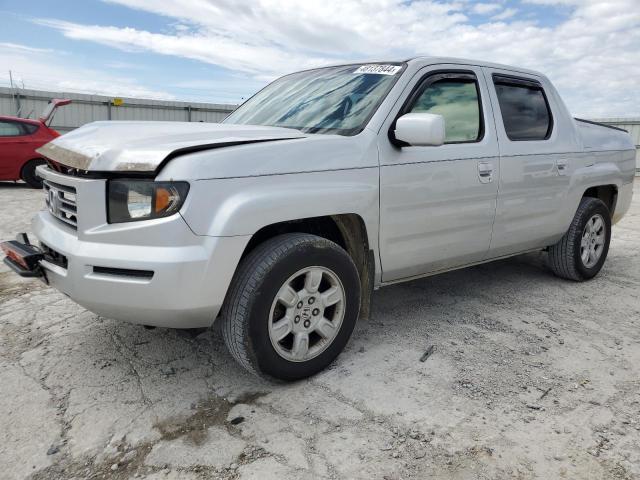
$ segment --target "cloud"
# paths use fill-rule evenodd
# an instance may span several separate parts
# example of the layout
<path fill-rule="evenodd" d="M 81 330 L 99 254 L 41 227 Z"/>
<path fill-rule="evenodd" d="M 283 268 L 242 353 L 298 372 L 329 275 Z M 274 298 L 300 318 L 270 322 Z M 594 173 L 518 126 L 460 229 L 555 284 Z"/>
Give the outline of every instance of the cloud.
<path fill-rule="evenodd" d="M 517 14 L 518 10 L 514 8 L 507 8 L 498 14 L 491 17 L 492 20 L 505 20 L 513 17 Z"/>
<path fill-rule="evenodd" d="M 170 100 L 175 99 L 174 95 L 163 91 L 147 88 L 129 77 L 110 75 L 103 71 L 97 71 L 73 64 L 68 59 L 57 56 L 60 51 L 30 47 L 25 45 L 9 43 L 0 43 L 0 64 L 11 66 L 14 83 L 29 89 L 53 90 L 57 92 L 74 92 L 115 96 L 121 96 Z M 0 72 L 0 82 L 9 85 L 8 73 Z M 52 53 L 56 53 L 55 62 L 52 60 Z M 25 57 L 24 52 L 29 52 Z"/>
<path fill-rule="evenodd" d="M 556 6 L 560 5 L 565 6 L 571 6 L 580 5 L 584 0 L 523 0 L 523 3 L 543 5 L 551 5 Z"/>
<path fill-rule="evenodd" d="M 484 15 L 489 14 L 502 9 L 502 5 L 497 3 L 476 3 L 471 8 L 472 12 L 480 15 Z"/>
<path fill-rule="evenodd" d="M 375 0 L 364 2 L 356 0 L 323 1 L 263 0 L 176 0 L 167 3 L 150 0 L 106 0 L 112 3 L 162 16 L 171 27 L 160 33 L 137 28 L 81 24 L 52 19 L 39 19 L 40 24 L 58 30 L 66 37 L 80 41 L 98 43 L 127 51 L 139 51 L 190 58 L 247 74 L 261 82 L 298 69 L 356 60 L 405 58 L 420 54 L 474 58 L 536 69 L 545 73 L 555 82 L 573 112 L 585 116 L 640 114 L 640 91 L 636 86 L 640 75 L 640 11 L 635 0 L 526 0 L 522 3 L 539 4 L 538 15 L 544 15 L 545 9 L 560 7 L 561 18 L 550 27 L 532 17 L 521 17 L 515 7 L 498 11 L 496 2 L 484 2 L 473 5 L 466 1 L 403 0 Z M 494 16 L 482 23 L 470 22 L 468 15 L 482 12 Z"/>
<path fill-rule="evenodd" d="M 0 49 L 5 50 L 10 50 L 15 52 L 19 52 L 29 54 L 37 53 L 39 54 L 46 53 L 51 53 L 62 54 L 67 53 L 59 50 L 33 47 L 25 45 L 8 42 L 0 42 Z"/>
<path fill-rule="evenodd" d="M 180 56 L 213 64 L 222 65 L 229 69 L 251 73 L 273 78 L 287 70 L 287 66 L 293 63 L 301 68 L 306 68 L 330 63 L 332 59 L 292 54 L 280 48 L 258 44 L 250 45 L 222 35 L 198 33 L 184 35 L 179 33 L 174 35 L 147 32 L 128 27 L 122 28 L 91 25 L 82 25 L 64 21 L 37 19 L 38 24 L 51 27 L 62 31 L 66 37 L 78 40 L 87 40 L 127 51 L 149 51 L 166 55 Z"/>

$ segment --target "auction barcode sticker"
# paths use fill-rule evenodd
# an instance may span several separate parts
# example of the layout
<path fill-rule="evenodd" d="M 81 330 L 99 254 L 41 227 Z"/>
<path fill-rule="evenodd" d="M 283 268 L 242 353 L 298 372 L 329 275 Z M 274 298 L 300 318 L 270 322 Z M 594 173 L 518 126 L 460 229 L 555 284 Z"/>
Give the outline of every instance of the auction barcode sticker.
<path fill-rule="evenodd" d="M 373 64 L 369 65 L 362 65 L 355 71 L 352 73 L 359 74 L 371 74 L 390 75 L 394 75 L 403 67 L 396 65 Z"/>

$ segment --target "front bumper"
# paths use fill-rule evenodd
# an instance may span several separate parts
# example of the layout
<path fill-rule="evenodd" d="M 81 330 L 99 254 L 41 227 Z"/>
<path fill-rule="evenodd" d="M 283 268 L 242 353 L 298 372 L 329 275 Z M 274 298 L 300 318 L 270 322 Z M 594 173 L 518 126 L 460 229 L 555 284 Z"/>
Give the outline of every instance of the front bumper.
<path fill-rule="evenodd" d="M 177 328 L 205 327 L 212 324 L 221 307 L 236 267 L 249 238 L 244 236 L 228 237 L 196 236 L 179 214 L 167 218 L 122 224 L 107 224 L 104 218 L 104 207 L 96 207 L 89 218 L 89 208 L 85 202 L 91 195 L 84 196 L 82 191 L 104 192 L 104 180 L 77 179 L 47 170 L 40 172 L 45 178 L 59 183 L 72 184 L 77 180 L 85 183 L 73 186 L 78 189 L 78 229 L 74 230 L 46 211 L 39 212 L 32 222 L 32 230 L 45 251 L 54 250 L 63 261 L 54 261 L 46 256 L 40 263 L 50 284 L 89 310 L 105 317 L 141 324 Z M 91 186 L 85 182 L 97 182 Z"/>

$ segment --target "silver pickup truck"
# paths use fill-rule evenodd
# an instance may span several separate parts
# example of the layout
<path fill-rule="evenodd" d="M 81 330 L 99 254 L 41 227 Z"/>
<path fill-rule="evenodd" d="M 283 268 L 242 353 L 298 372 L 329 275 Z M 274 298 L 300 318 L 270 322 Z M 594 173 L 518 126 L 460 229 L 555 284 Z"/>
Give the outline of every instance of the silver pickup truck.
<path fill-rule="evenodd" d="M 31 245 L 26 235 L 3 244 L 7 264 L 22 275 L 38 276 L 88 309 L 106 317 L 149 325 L 183 328 L 209 327 L 218 317 L 228 349 L 241 364 L 254 373 L 285 380 L 307 377 L 326 367 L 343 350 L 359 317 L 367 317 L 374 288 L 536 250 L 546 250 L 551 272 L 576 282 L 593 278 L 602 267 L 608 251 L 612 225 L 624 215 L 630 205 L 635 164 L 634 144 L 624 131 L 572 118 L 550 81 L 539 73 L 513 67 L 447 58 L 415 58 L 406 61 L 332 66 L 290 74 L 275 81 L 244 103 L 221 124 L 150 122 L 95 122 L 54 140 L 39 150 L 49 163 L 38 170 L 44 181 L 46 208 L 35 216 L 32 229 L 39 242 Z"/>

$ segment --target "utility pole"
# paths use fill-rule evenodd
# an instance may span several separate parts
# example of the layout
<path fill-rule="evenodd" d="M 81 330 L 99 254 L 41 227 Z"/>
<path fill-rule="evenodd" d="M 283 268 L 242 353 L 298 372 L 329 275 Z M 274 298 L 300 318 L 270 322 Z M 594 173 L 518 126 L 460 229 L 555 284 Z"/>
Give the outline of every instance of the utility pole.
<path fill-rule="evenodd" d="M 13 81 L 12 76 L 12 72 L 10 69 L 9 71 L 10 87 L 11 91 L 12 99 L 15 103 L 15 95 Z"/>
<path fill-rule="evenodd" d="M 11 84 L 12 95 L 15 101 L 16 107 L 16 116 L 20 117 L 21 109 L 20 100 L 19 96 L 19 92 L 17 91 L 17 87 L 14 86 L 12 75 L 12 71 L 10 70 L 9 69 L 10 86 Z"/>

